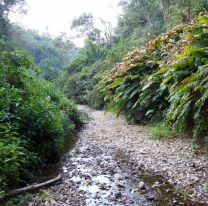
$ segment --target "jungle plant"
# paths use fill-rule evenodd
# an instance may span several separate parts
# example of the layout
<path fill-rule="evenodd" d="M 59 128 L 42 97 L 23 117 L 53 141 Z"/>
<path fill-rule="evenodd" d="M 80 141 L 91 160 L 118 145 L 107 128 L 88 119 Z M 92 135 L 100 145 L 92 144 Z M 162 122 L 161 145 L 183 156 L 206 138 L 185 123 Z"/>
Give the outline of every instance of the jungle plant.
<path fill-rule="evenodd" d="M 124 113 L 128 121 L 145 121 L 165 119 L 166 124 L 181 132 L 192 131 L 195 138 L 202 136 L 207 138 L 207 97 L 207 62 L 208 52 L 207 48 L 208 44 L 208 15 L 201 15 L 191 24 L 177 26 L 174 30 L 162 35 L 151 41 L 144 47 L 135 50 L 124 57 L 122 62 L 116 65 L 112 70 L 98 85 L 100 91 L 105 94 L 105 99 L 109 104 L 107 111 L 111 110 L 118 114 Z"/>
<path fill-rule="evenodd" d="M 0 197 L 1 199 L 9 188 L 17 186 L 30 178 L 35 168 L 51 159 L 55 159 L 59 157 L 64 147 L 65 139 L 73 135 L 74 137 L 74 130 L 81 122 L 80 115 L 73 103 L 69 100 L 58 90 L 56 88 L 54 84 L 39 77 L 36 73 L 36 67 L 30 58 L 24 52 L 18 51 L 12 52 L 5 52 L 0 55 L 1 60 L 0 67 Z"/>

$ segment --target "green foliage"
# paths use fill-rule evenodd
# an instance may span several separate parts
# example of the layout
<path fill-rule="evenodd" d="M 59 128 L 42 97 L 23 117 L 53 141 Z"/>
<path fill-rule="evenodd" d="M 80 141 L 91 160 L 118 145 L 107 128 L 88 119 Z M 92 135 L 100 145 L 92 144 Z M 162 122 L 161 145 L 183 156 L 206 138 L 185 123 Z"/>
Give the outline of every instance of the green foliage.
<path fill-rule="evenodd" d="M 26 194 L 18 195 L 9 199 L 5 204 L 5 206 L 18 206 L 16 205 L 20 206 L 24 206 L 25 205 L 32 200 L 35 196 L 35 194 L 28 193 L 24 193 Z"/>
<path fill-rule="evenodd" d="M 184 23 L 190 21 L 194 16 L 199 14 L 199 12 L 206 11 L 208 8 L 208 1 L 206 0 L 182 0 L 184 1 L 178 0 L 162 0 L 163 10 L 164 16 L 166 23 L 165 27 L 167 28 L 165 29 L 170 29 L 174 26 L 181 23 L 182 22 Z"/>
<path fill-rule="evenodd" d="M 102 109 L 104 106 L 104 95 L 100 93 L 100 92 L 95 89 L 95 90 L 89 92 L 86 96 L 86 100 L 89 106 L 96 109 Z"/>
<path fill-rule="evenodd" d="M 148 128 L 151 132 L 151 135 L 154 140 L 158 140 L 172 138 L 177 137 L 179 134 L 175 131 L 170 128 L 166 125 L 162 123 L 158 123 L 157 125 L 148 127 Z"/>
<path fill-rule="evenodd" d="M 163 0 L 165 1 L 157 0 L 121 0 L 119 5 L 123 8 L 118 20 L 118 24 L 115 30 L 115 35 L 112 31 L 106 40 L 102 41 L 102 34 L 98 41 L 92 41 L 87 33 L 94 28 L 94 17 L 90 14 L 85 14 L 73 20 L 72 28 L 84 34 L 87 39 L 85 45 L 73 59 L 69 63 L 66 67 L 59 81 L 60 86 L 68 97 L 73 99 L 78 103 L 93 105 L 97 108 L 98 105 L 105 105 L 100 102 L 104 98 L 99 98 L 95 95 L 96 85 L 102 78 L 112 67 L 116 63 L 120 61 L 125 53 L 132 50 L 139 45 L 142 46 L 150 40 L 163 32 L 169 27 L 188 20 L 194 15 L 199 12 L 204 8 L 206 9 L 206 0 L 201 0 L 197 2 L 192 0 L 190 8 L 189 0 L 185 1 L 173 0 L 175 1 Z M 135 69 L 132 68 L 132 72 L 129 72 L 129 77 L 125 79 L 125 84 L 121 84 L 121 90 L 125 86 L 129 94 L 125 94 L 117 93 L 119 99 L 122 94 L 122 105 L 124 105 L 126 110 L 130 110 L 126 118 L 133 121 L 135 118 L 138 122 L 145 116 L 147 119 L 152 118 L 153 114 L 157 113 L 158 117 L 163 115 L 158 111 L 166 109 L 169 103 L 165 98 L 166 89 L 160 90 L 152 97 L 151 89 L 154 90 L 155 86 L 160 87 L 160 74 L 156 75 L 149 80 L 143 81 L 146 75 L 150 75 L 155 68 L 159 69 L 161 60 L 168 60 L 171 54 L 174 54 L 175 49 L 179 51 L 182 44 L 182 46 L 186 43 L 179 42 L 183 33 L 183 25 L 172 33 L 165 35 L 161 38 L 156 38 L 156 42 L 152 41 L 148 51 L 144 48 L 141 53 L 145 62 L 140 65 L 136 64 L 137 58 L 136 54 L 129 59 L 129 62 L 125 61 L 128 64 L 121 67 L 127 67 L 131 64 L 135 65 Z M 145 91 L 140 94 L 133 89 L 137 86 L 139 78 Z M 127 102 L 124 98 L 131 93 L 132 104 L 128 101 L 128 107 L 125 106 Z M 143 108 L 138 110 L 137 104 L 142 105 Z M 144 67 L 139 72 L 136 67 Z M 130 81 L 128 79 L 134 78 L 138 75 L 138 78 Z M 134 104 L 135 108 L 132 113 L 131 111 Z M 117 111 L 122 109 L 117 105 Z M 159 98 L 162 94 L 164 98 Z M 135 99 L 139 100 L 136 104 Z M 133 85 L 133 80 L 136 83 Z M 140 101 L 138 97 L 140 95 Z"/>
<path fill-rule="evenodd" d="M 1 0 L 0 3 L 0 38 L 1 38 L 6 35 L 8 35 L 9 31 L 9 20 L 8 15 L 9 17 L 9 11 L 10 13 L 15 6 L 17 11 L 18 10 L 20 11 L 18 12 L 23 12 L 23 5 L 25 4 L 25 0 Z"/>
<path fill-rule="evenodd" d="M 99 90 L 105 94 L 105 100 L 110 103 L 107 109 L 116 112 L 117 114 L 124 113 L 128 121 L 145 121 L 165 119 L 167 124 L 181 132 L 193 131 L 194 139 L 201 136 L 206 137 L 208 132 L 207 123 L 208 122 L 206 109 L 207 107 L 207 58 L 208 54 L 207 45 L 208 17 L 205 15 L 197 18 L 195 23 L 178 27 L 172 31 L 158 37 L 147 44 L 147 46 L 135 50 L 124 57 L 122 62 L 117 64 L 113 69 L 99 84 Z"/>
<path fill-rule="evenodd" d="M 120 1 L 120 5 L 121 5 L 124 12 L 123 13 L 118 20 L 118 25 L 116 29 L 117 34 L 122 37 L 128 37 L 130 36 L 134 38 L 136 42 L 141 43 L 148 41 L 148 35 L 150 39 L 153 35 L 157 35 L 163 31 L 164 31 L 164 26 L 165 22 L 164 21 L 162 7 L 160 1 L 156 0 L 131 0 L 127 1 L 123 0 L 125 1 Z"/>
<path fill-rule="evenodd" d="M 29 152 L 22 146 L 20 141 L 18 137 L 20 136 L 17 132 L 17 128 L 9 123 L 5 123 L 0 125 L 0 133 L 1 137 L 0 146 L 0 177 L 0 198 L 4 197 L 4 192 L 6 188 L 8 185 L 17 184 L 22 176 L 20 175 L 24 175 L 24 168 L 27 166 L 28 162 L 27 157 Z"/>
<path fill-rule="evenodd" d="M 207 60 L 208 52 L 207 47 L 208 43 L 207 39 L 208 23 L 208 16 L 203 16 L 198 18 L 198 25 L 190 28 L 190 32 L 189 36 L 191 36 L 192 40 L 185 48 L 175 59 L 170 66 L 166 67 L 164 74 L 168 78 L 170 78 L 171 74 L 175 73 L 175 77 L 170 80 L 169 84 L 170 90 L 168 99 L 171 104 L 167 114 L 167 119 L 168 123 L 172 123 L 181 131 L 186 131 L 192 129 L 189 127 L 193 127 L 193 133 L 194 139 L 201 135 L 203 136 L 207 136 L 208 127 L 207 126 L 207 110 L 206 112 L 207 104 L 207 68 L 208 64 Z"/>
<path fill-rule="evenodd" d="M 2 198 L 7 189 L 20 183 L 24 180 L 30 177 L 30 173 L 38 164 L 46 162 L 48 160 L 58 158 L 64 148 L 65 138 L 73 134 L 75 126 L 81 124 L 80 115 L 73 103 L 68 100 L 59 90 L 57 90 L 55 85 L 37 76 L 37 75 L 33 70 L 35 67 L 30 58 L 24 53 L 19 51 L 13 52 L 5 52 L 0 56 L 1 60 L 0 67 L 0 178 L 0 193 Z"/>
<path fill-rule="evenodd" d="M 125 52 L 129 50 L 134 43 L 129 40 L 121 39 L 120 41 L 112 45 L 112 47 L 104 46 L 99 45 L 94 42 L 87 40 L 84 47 L 70 62 L 66 67 L 65 71 L 59 81 L 60 86 L 65 94 L 70 98 L 73 98 L 76 102 L 88 104 L 96 108 L 99 108 L 104 105 L 103 99 L 102 95 L 98 94 L 95 90 L 95 86 L 101 79 L 104 74 L 110 69 L 113 64 L 121 59 Z"/>
<path fill-rule="evenodd" d="M 9 37 L 9 41 L 13 43 L 13 48 L 17 48 L 28 52 L 28 54 L 32 56 L 36 64 L 42 68 L 42 72 L 41 75 L 46 79 L 52 79 L 56 78 L 60 71 L 63 67 L 68 61 L 74 53 L 76 53 L 77 49 L 69 39 L 63 34 L 55 38 L 53 38 L 48 34 L 39 35 L 36 31 L 31 30 L 27 30 L 19 26 L 15 25 L 11 25 L 10 28 L 11 33 Z"/>
<path fill-rule="evenodd" d="M 119 115 L 121 111 L 126 111 L 126 117 L 128 121 L 140 121 L 144 119 L 149 119 L 159 111 L 157 110 L 162 110 L 169 103 L 164 99 L 161 100 L 159 97 L 164 95 L 166 91 L 164 87 L 160 90 L 155 90 L 159 85 L 159 79 L 156 75 L 149 76 L 159 70 L 159 65 L 162 64 L 162 60 L 164 59 L 163 63 L 167 62 L 168 58 L 180 45 L 177 41 L 179 41 L 181 32 L 180 31 L 181 28 L 179 28 L 174 32 L 170 32 L 167 34 L 160 36 L 156 39 L 149 42 L 147 46 L 140 49 L 136 49 L 132 52 L 128 53 L 123 59 L 123 62 L 117 64 L 113 69 L 99 84 L 99 89 L 106 95 L 105 100 L 109 101 L 111 102 L 107 110 L 113 110 Z"/>
<path fill-rule="evenodd" d="M 97 62 L 95 62 L 105 56 L 105 50 L 100 46 L 90 40 L 85 41 L 85 47 L 81 50 L 79 54 L 73 58 L 71 62 L 66 66 L 64 75 L 63 76 L 61 81 L 62 81 L 61 85 L 65 94 L 70 98 L 73 98 L 76 102 L 81 103 L 85 103 L 86 101 L 85 95 L 86 96 L 88 92 L 88 91 L 93 90 L 93 88 L 96 84 L 98 81 L 96 76 L 95 75 L 99 72 L 101 64 Z"/>
<path fill-rule="evenodd" d="M 208 9 L 208 1 L 206 0 L 154 0 L 121 0 L 119 4 L 122 8 L 123 12 L 121 16 L 119 17 L 118 21 L 118 25 L 116 29 L 118 36 L 127 37 L 131 36 L 132 38 L 136 37 L 135 41 L 139 43 L 143 43 L 154 36 L 159 34 L 164 31 L 168 29 L 168 30 L 181 23 L 184 23 L 189 21 L 196 15 L 200 12 Z"/>
<path fill-rule="evenodd" d="M 77 29 L 75 30 L 79 31 L 78 37 L 86 37 L 91 40 L 99 42 L 100 38 L 100 35 L 101 31 L 94 26 L 94 17 L 90 14 L 83 13 L 82 15 L 74 19 L 71 26 L 71 29 Z"/>

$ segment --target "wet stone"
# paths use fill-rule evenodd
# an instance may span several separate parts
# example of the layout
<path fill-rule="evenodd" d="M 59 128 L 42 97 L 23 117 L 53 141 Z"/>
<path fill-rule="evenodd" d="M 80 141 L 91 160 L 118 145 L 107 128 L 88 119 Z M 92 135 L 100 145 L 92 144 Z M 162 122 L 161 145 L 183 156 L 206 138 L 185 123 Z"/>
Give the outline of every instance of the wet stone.
<path fill-rule="evenodd" d="M 119 192 L 115 194 L 115 198 L 117 199 L 122 197 L 122 193 L 120 192 Z"/>
<path fill-rule="evenodd" d="M 141 190 L 145 190 L 146 189 L 145 184 L 142 180 L 141 183 L 140 181 L 138 186 Z"/>
<path fill-rule="evenodd" d="M 146 172 L 142 173 L 141 171 L 145 169 L 144 162 L 138 163 L 135 157 L 131 158 L 131 154 L 134 154 L 133 144 L 129 146 L 125 143 L 123 148 L 121 146 L 124 139 L 120 142 L 113 140 L 115 131 L 119 136 L 124 134 L 128 129 L 131 133 L 135 132 L 135 136 L 138 140 L 138 136 L 142 132 L 141 128 L 138 132 L 133 125 L 130 126 L 119 120 L 118 120 L 110 115 L 105 116 L 103 112 L 92 110 L 84 106 L 80 106 L 81 110 L 87 112 L 91 118 L 90 122 L 84 126 L 79 133 L 79 139 L 76 144 L 76 146 L 63 157 L 61 159 L 62 167 L 64 171 L 62 183 L 54 186 L 50 187 L 50 191 L 44 190 L 48 195 L 48 197 L 38 196 L 38 198 L 34 199 L 27 205 L 36 206 L 69 206 L 67 205 L 74 206 L 127 206 L 131 205 L 134 206 L 164 206 L 173 205 L 181 202 L 181 198 L 174 194 L 175 191 L 172 186 L 167 184 L 160 176 L 155 176 Z M 161 192 L 161 199 L 157 198 L 156 192 L 157 190 Z M 130 134 L 126 133 L 126 139 L 133 138 Z M 112 137 L 112 141 L 107 142 L 108 137 Z M 109 122 L 114 122 L 110 125 L 113 127 L 109 129 Z M 127 151 L 127 145 L 132 152 Z M 143 150 L 143 155 L 149 154 L 144 151 Z M 193 206 L 205 206 L 197 204 Z M 48 201 L 48 198 L 55 201 Z M 143 141 L 143 136 L 141 141 Z"/>
<path fill-rule="evenodd" d="M 151 195 L 148 195 L 146 196 L 147 200 L 151 201 L 155 200 L 155 196 Z"/>

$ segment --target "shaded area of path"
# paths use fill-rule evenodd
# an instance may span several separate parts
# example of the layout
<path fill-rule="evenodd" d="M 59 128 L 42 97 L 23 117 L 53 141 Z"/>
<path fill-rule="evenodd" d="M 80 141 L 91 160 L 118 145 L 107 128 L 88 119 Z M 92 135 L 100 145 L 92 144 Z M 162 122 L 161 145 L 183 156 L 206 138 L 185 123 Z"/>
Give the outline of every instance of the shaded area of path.
<path fill-rule="evenodd" d="M 150 140 L 149 134 L 142 126 L 134 125 L 127 125 L 122 117 L 117 119 L 111 114 L 104 115 L 104 111 L 96 111 L 84 106 L 79 106 L 79 109 L 85 112 L 90 116 L 90 120 L 79 133 L 79 139 L 74 149 L 67 154 L 62 159 L 62 168 L 64 175 L 63 181 L 47 190 L 42 190 L 41 195 L 36 195 L 28 205 L 35 206 L 58 205 L 62 206 L 66 205 L 77 206 L 93 206 L 116 205 L 120 206 L 127 205 L 151 206 L 192 205 L 200 206 L 207 205 L 206 203 L 196 203 L 184 200 L 189 199 L 194 199 L 198 201 L 206 200 L 207 190 L 207 160 L 205 156 L 196 156 L 192 150 L 190 140 L 172 140 L 164 142 Z M 176 193 L 176 187 L 185 191 L 182 193 Z M 193 164 L 197 165 L 198 171 L 193 168 Z M 164 180 L 164 175 L 169 181 Z"/>

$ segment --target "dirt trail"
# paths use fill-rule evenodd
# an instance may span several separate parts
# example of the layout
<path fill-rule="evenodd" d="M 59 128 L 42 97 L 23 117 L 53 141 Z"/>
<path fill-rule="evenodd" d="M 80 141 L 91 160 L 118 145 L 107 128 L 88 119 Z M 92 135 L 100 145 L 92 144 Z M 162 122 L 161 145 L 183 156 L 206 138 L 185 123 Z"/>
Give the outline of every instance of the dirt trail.
<path fill-rule="evenodd" d="M 103 111 L 97 111 L 93 110 L 88 107 L 79 105 L 78 108 L 89 115 L 90 120 L 79 133 L 79 139 L 75 148 L 62 158 L 64 178 L 61 184 L 56 185 L 47 190 L 43 190 L 42 195 L 38 195 L 27 205 L 58 205 L 62 206 L 66 205 L 77 206 L 88 205 L 86 206 L 119 205 L 131 205 L 150 206 L 155 205 L 165 206 L 172 205 L 208 205 L 205 203 L 208 199 L 208 160 L 206 156 L 200 155 L 196 155 L 191 145 L 191 141 L 186 139 L 177 139 L 165 141 L 155 141 L 150 139 L 150 134 L 143 126 L 126 124 L 122 117 L 117 119 L 114 115 L 109 113 L 105 115 Z M 204 204 L 190 202 L 186 204 L 184 200 L 188 197 Z M 176 193 L 176 188 L 182 191 L 182 194 Z"/>

